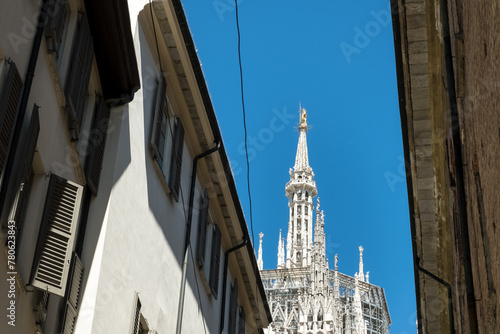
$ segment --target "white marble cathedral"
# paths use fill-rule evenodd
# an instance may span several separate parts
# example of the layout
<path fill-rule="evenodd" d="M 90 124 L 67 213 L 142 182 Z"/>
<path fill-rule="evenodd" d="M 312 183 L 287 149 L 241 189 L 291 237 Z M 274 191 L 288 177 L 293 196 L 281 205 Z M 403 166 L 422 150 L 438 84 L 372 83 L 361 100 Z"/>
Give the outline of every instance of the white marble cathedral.
<path fill-rule="evenodd" d="M 324 212 L 320 208 L 319 197 L 316 201 L 315 223 L 313 226 L 314 203 L 313 198 L 318 194 L 312 169 L 309 165 L 306 134 L 308 129 L 306 109 L 300 109 L 299 140 L 294 168 L 290 170 L 290 180 L 286 185 L 286 195 L 289 200 L 289 214 L 288 231 L 285 244 L 280 232 L 279 237 L 277 269 L 263 271 L 262 248 L 262 232 L 259 240 L 258 263 L 272 315 L 273 321 L 265 331 L 268 334 L 335 334 L 339 333 L 354 334 L 389 334 L 390 317 L 383 288 L 369 283 L 369 272 L 364 273 L 362 256 L 363 248 L 359 247 L 360 254 L 359 271 L 352 277 L 338 272 L 338 258 L 335 254 L 335 267 L 331 271 L 325 253 Z"/>

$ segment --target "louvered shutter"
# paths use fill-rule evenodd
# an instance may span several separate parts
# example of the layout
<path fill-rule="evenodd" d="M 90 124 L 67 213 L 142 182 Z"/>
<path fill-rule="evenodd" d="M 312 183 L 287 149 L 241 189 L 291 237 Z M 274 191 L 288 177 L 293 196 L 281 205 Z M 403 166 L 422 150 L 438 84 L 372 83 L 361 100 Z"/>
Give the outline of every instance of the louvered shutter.
<path fill-rule="evenodd" d="M 109 110 L 103 98 L 101 96 L 98 100 L 93 117 L 91 134 L 89 140 L 87 155 L 87 160 L 85 166 L 85 171 L 87 184 L 94 195 L 97 195 L 104 154 L 106 140 L 110 114 Z"/>
<path fill-rule="evenodd" d="M 238 329 L 237 333 L 240 334 L 245 334 L 245 315 L 244 308 L 240 306 L 239 308 L 238 321 Z"/>
<path fill-rule="evenodd" d="M 72 65 L 67 79 L 66 88 L 67 108 L 69 115 L 70 129 L 70 133 L 73 140 L 78 140 L 83 118 L 87 96 L 89 81 L 93 58 L 93 43 L 86 15 L 82 14 L 79 22 L 78 29 L 72 56 Z"/>
<path fill-rule="evenodd" d="M 83 190 L 82 186 L 58 176 L 52 173 L 50 179 L 40 230 L 36 254 L 31 281 L 31 285 L 58 295 L 64 296 L 69 270 L 70 263 L 80 210 Z"/>
<path fill-rule="evenodd" d="M 154 157 L 158 162 L 160 169 L 163 164 L 163 158 L 165 142 L 168 129 L 167 124 L 168 112 L 167 107 L 166 90 L 166 81 L 164 76 L 162 73 L 159 83 L 158 82 L 156 101 L 154 115 L 154 119 L 153 128 L 150 147 Z"/>
<path fill-rule="evenodd" d="M 70 334 L 74 333 L 75 325 L 81 298 L 81 287 L 83 276 L 83 272 L 84 268 L 77 254 L 73 252 L 72 264 L 68 281 L 68 285 L 66 295 L 66 306 L 63 321 L 63 334 Z"/>
<path fill-rule="evenodd" d="M 212 241 L 211 257 L 210 266 L 210 271 L 209 284 L 213 295 L 215 299 L 217 299 L 219 279 L 220 255 L 221 240 L 221 236 L 219 228 L 215 225 L 214 225 Z"/>
<path fill-rule="evenodd" d="M 13 137 L 14 129 L 17 121 L 20 98 L 23 86 L 22 80 L 14 62 L 10 62 L 6 80 L 4 83 L 4 87 L 0 99 L 0 185 L 3 184 L 3 175 Z"/>
<path fill-rule="evenodd" d="M 235 334 L 236 332 L 236 313 L 237 309 L 238 289 L 237 281 L 235 280 L 233 285 L 231 289 L 230 301 L 229 305 L 229 309 L 228 316 L 229 314 L 228 325 L 228 333 L 231 334 Z"/>
<path fill-rule="evenodd" d="M 26 139 L 20 151 L 18 152 L 23 160 L 22 166 L 18 173 L 14 178 L 16 180 L 16 184 L 19 188 L 17 200 L 14 204 L 14 215 L 13 219 L 16 223 L 18 235 L 16 237 L 16 244 L 19 244 L 20 237 L 19 233 L 22 228 L 27 206 L 28 199 L 30 191 L 33 171 L 32 170 L 32 164 L 36 148 L 36 146 L 40 128 L 39 121 L 39 114 L 38 110 L 39 108 L 36 104 L 32 112 L 27 132 L 24 134 Z"/>
<path fill-rule="evenodd" d="M 39 118 L 39 107 L 35 104 L 30 119 L 30 121 L 27 133 L 28 138 L 23 149 L 23 154 L 25 158 L 23 169 L 23 176 L 26 177 L 32 173 L 32 163 L 33 161 L 40 129 Z"/>
<path fill-rule="evenodd" d="M 209 206 L 209 200 L 208 195 L 206 189 L 200 197 L 199 207 L 198 237 L 197 253 L 197 257 L 199 268 L 203 268 L 207 233 L 207 225 Z"/>
<path fill-rule="evenodd" d="M 169 181 L 168 183 L 173 196 L 176 201 L 180 200 L 179 199 L 179 195 L 180 185 L 182 166 L 182 159 L 184 139 L 184 130 L 180 119 L 176 119 L 174 138 L 172 152 L 172 157 L 170 170 Z"/>
<path fill-rule="evenodd" d="M 138 297 L 137 299 L 136 308 L 135 310 L 133 327 L 132 334 L 141 334 L 141 329 L 140 318 L 141 312 L 140 314 L 141 307 L 141 303 Z"/>
<path fill-rule="evenodd" d="M 49 7 L 48 18 L 48 22 L 45 28 L 45 33 L 47 44 L 47 48 L 50 53 L 55 53 L 56 58 L 60 58 L 62 54 L 61 50 L 61 46 L 63 42 L 63 37 L 67 19 L 69 14 L 68 5 L 67 7 L 68 0 L 51 0 Z"/>

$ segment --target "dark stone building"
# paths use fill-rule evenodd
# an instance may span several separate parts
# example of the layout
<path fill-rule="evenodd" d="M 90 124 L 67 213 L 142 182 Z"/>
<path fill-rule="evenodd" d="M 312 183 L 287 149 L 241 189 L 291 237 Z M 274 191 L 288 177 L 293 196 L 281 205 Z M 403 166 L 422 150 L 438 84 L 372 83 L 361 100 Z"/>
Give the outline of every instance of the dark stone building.
<path fill-rule="evenodd" d="M 500 238 L 496 228 L 500 214 L 500 120 L 499 105 L 500 67 L 498 34 L 500 30 L 500 4 L 492 0 L 474 2 L 458 0 L 391 0 L 392 8 L 399 96 L 405 155 L 414 261 L 419 333 L 495 333 L 500 327 L 500 300 L 496 291 L 500 289 Z"/>

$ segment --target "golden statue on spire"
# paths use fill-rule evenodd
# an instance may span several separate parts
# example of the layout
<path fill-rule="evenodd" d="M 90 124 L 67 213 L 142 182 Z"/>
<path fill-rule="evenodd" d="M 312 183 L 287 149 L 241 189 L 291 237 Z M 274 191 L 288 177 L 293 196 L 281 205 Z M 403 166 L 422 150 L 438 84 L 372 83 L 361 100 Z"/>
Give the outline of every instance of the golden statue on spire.
<path fill-rule="evenodd" d="M 300 123 L 299 128 L 305 127 L 306 129 L 307 127 L 307 114 L 305 109 L 303 108 L 299 111 L 300 113 Z"/>

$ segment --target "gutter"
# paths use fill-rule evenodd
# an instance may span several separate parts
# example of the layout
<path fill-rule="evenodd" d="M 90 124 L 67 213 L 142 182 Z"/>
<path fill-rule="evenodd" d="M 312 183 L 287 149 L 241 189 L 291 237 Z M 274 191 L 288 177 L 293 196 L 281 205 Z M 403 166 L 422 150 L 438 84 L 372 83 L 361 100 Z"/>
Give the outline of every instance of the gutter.
<path fill-rule="evenodd" d="M 224 262 L 223 281 L 222 299 L 220 315 L 220 333 L 222 334 L 224 329 L 225 309 L 226 292 L 227 280 L 228 262 L 228 258 L 230 253 L 235 251 L 244 246 L 248 243 L 248 236 L 244 235 L 242 243 L 233 247 L 225 252 Z"/>
<path fill-rule="evenodd" d="M 418 262 L 414 265 L 416 269 L 432 278 L 434 280 L 443 285 L 447 288 L 448 298 L 448 306 L 449 318 L 450 334 L 455 334 L 454 323 L 453 310 L 452 289 L 450 284 L 427 270 L 421 267 L 418 263 Z"/>
<path fill-rule="evenodd" d="M 19 113 L 15 125 L 12 143 L 7 159 L 4 176 L 3 179 L 7 182 L 3 182 L 0 191 L 0 213 L 2 213 L 5 205 L 9 182 L 12 176 L 14 160 L 19 144 L 23 125 L 26 113 L 27 106 L 35 73 L 36 66 L 44 31 L 45 26 L 48 16 L 48 10 L 49 0 L 44 0 L 40 6 L 40 13 L 38 18 L 38 22 L 26 74 L 24 82 L 24 86 L 19 107 Z"/>
<path fill-rule="evenodd" d="M 185 237 L 184 246 L 184 257 L 183 261 L 182 270 L 181 284 L 178 308 L 177 317 L 176 333 L 181 334 L 184 304 L 185 290 L 186 283 L 187 277 L 187 269 L 189 254 L 192 222 L 193 210 L 194 197 L 195 193 L 196 179 L 198 160 L 203 158 L 219 150 L 220 148 L 221 141 L 220 137 L 216 137 L 216 146 L 196 156 L 193 160 L 193 166 L 192 170 L 190 192 L 189 196 L 188 213 L 188 219 Z"/>
<path fill-rule="evenodd" d="M 217 138 L 222 138 L 210 97 L 206 83 L 196 51 L 195 47 L 180 0 L 172 0 L 173 5 L 176 17 L 180 27 L 186 48 L 187 49 L 196 80 L 207 114 L 213 134 Z M 237 194 L 236 187 L 231 168 L 223 143 L 221 143 L 221 147 L 219 151 L 219 155 L 224 169 L 225 175 L 243 235 L 244 238 L 250 239 L 249 233 L 242 207 Z M 272 317 L 267 300 L 264 288 L 258 267 L 257 262 L 252 244 L 247 242 L 246 246 L 252 266 L 252 269 L 255 275 L 258 292 L 262 301 L 268 322 L 272 323 Z"/>
<path fill-rule="evenodd" d="M 224 330 L 224 319 L 226 311 L 226 297 L 227 275 L 227 269 L 229 257 L 229 254 L 239 249 L 244 246 L 248 243 L 248 238 L 245 234 L 245 236 L 243 236 L 243 241 L 241 244 L 237 245 L 232 248 L 228 249 L 224 254 L 224 274 L 222 274 L 222 304 L 220 310 L 220 321 L 219 326 L 221 334 Z"/>

